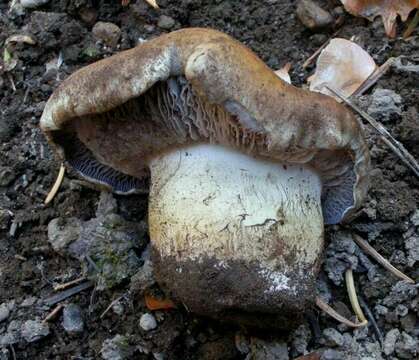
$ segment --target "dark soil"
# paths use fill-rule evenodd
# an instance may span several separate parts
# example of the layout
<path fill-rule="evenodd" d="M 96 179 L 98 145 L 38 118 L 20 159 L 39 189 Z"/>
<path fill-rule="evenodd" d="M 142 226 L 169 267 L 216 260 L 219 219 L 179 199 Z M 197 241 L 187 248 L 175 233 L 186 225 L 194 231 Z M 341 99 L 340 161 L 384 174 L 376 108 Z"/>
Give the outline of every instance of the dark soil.
<path fill-rule="evenodd" d="M 292 63 L 291 78 L 295 85 L 302 86 L 315 67 L 303 69 L 302 64 L 337 28 L 331 27 L 320 33 L 313 34 L 301 24 L 295 14 L 295 2 L 283 0 L 158 0 L 161 10 L 155 10 L 141 0 L 133 1 L 125 8 L 117 0 L 60 0 L 20 14 L 10 10 L 7 2 L 0 2 L 0 44 L 3 48 L 8 37 L 15 34 L 30 34 L 36 41 L 35 45 L 17 44 L 12 52 L 18 63 L 10 72 L 0 72 L 0 209 L 9 211 L 0 221 L 0 304 L 14 299 L 17 305 L 30 296 L 42 299 L 54 294 L 52 283 L 66 282 L 81 276 L 82 268 L 78 261 L 57 254 L 48 244 L 47 225 L 51 219 L 75 217 L 85 221 L 94 217 L 99 196 L 97 192 L 76 182 L 74 174 L 67 174 L 58 194 L 50 205 L 44 206 L 44 199 L 55 180 L 59 166 L 38 127 L 39 120 L 46 101 L 62 80 L 83 66 L 168 31 L 157 26 L 160 15 L 164 14 L 175 20 L 171 30 L 187 27 L 212 27 L 226 32 L 249 46 L 273 69 L 278 69 L 288 62 Z M 146 310 L 143 297 L 129 299 L 121 316 L 111 311 L 101 319 L 101 314 L 112 301 L 129 290 L 129 283 L 93 295 L 90 289 L 71 297 L 70 301 L 81 305 L 85 318 L 85 331 L 78 335 L 70 335 L 63 330 L 60 315 L 50 323 L 51 334 L 39 341 L 31 343 L 21 342 L 12 345 L 18 359 L 101 359 L 100 351 L 104 340 L 118 334 L 126 336 L 133 351 L 125 358 L 152 359 L 163 355 L 167 359 L 245 359 L 236 346 L 239 328 L 192 315 L 184 309 L 157 312 L 158 328 L 147 333 L 139 327 L 139 319 Z M 354 231 L 366 238 L 379 252 L 412 278 L 419 280 L 418 266 L 408 264 L 405 242 L 408 237 L 419 235 L 410 218 L 419 208 L 419 180 L 372 132 L 369 136 L 373 160 L 372 183 L 365 209 L 347 229 Z M 317 1 L 335 16 L 340 30 L 339 37 L 354 38 L 381 64 L 390 57 L 405 56 L 412 62 L 419 61 L 419 40 L 417 35 L 407 40 L 386 38 L 381 20 L 371 22 L 345 14 L 337 1 Z M 409 310 L 407 315 L 398 316 L 389 305 L 389 313 L 381 316 L 374 310 L 390 293 L 397 280 L 380 267 L 376 267 L 376 275 L 372 280 L 365 269 L 360 266 L 355 274 L 360 293 L 372 311 L 383 334 L 394 328 L 404 331 L 416 339 L 419 333 L 417 300 L 399 300 Z M 374 86 L 393 90 L 402 96 L 402 112 L 384 125 L 419 159 L 418 73 L 407 73 L 392 69 Z M 147 195 L 117 197 L 119 213 L 129 221 L 140 221 L 147 218 Z M 112 22 L 121 28 L 121 38 L 116 48 L 107 47 L 95 39 L 91 31 L 96 21 Z M 53 308 L 25 308 L 18 305 L 8 319 L 0 323 L 0 336 L 5 333 L 8 323 L 14 319 L 44 318 Z M 293 334 L 253 334 L 289 344 L 290 358 L 298 355 Z M 319 325 L 320 329 L 333 328 L 351 333 L 326 316 L 313 311 L 310 323 Z M 334 303 L 350 305 L 343 285 L 334 285 L 325 275 Z M 319 342 L 313 329 L 307 350 L 324 349 L 330 345 Z M 46 69 L 47 64 L 58 57 L 63 61 L 61 67 Z M 365 341 L 375 341 L 375 332 L 370 326 Z M 327 228 L 327 239 L 341 228 Z M 9 345 L 4 352 L 11 359 L 12 350 Z M 361 351 L 352 358 L 362 358 Z M 414 359 L 409 354 L 401 358 Z M 400 24 L 399 33 L 406 27 Z"/>

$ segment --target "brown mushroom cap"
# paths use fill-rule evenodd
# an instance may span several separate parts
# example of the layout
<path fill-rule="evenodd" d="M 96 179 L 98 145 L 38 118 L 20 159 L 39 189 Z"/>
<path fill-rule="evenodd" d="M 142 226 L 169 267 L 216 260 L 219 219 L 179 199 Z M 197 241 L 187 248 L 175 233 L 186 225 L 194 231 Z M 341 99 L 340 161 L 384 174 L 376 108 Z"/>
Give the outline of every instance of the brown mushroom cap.
<path fill-rule="evenodd" d="M 82 175 L 94 182 L 105 185 L 120 193 L 129 193 L 143 187 L 148 174 L 148 162 L 156 156 L 171 149 L 195 143 L 215 143 L 235 148 L 253 156 L 273 159 L 283 163 L 306 164 L 319 172 L 323 182 L 322 206 L 325 223 L 336 223 L 350 218 L 361 205 L 368 187 L 369 154 L 361 126 L 350 111 L 330 97 L 297 88 L 284 82 L 250 50 L 227 35 L 214 30 L 191 28 L 164 35 L 81 69 L 66 79 L 49 99 L 41 119 L 41 127 L 62 158 Z"/>

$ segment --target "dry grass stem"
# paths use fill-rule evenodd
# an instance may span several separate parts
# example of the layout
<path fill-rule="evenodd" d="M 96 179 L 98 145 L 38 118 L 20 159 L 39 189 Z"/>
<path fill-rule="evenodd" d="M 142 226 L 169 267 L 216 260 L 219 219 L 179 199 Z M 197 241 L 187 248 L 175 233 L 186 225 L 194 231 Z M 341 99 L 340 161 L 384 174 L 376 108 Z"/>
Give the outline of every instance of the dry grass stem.
<path fill-rule="evenodd" d="M 376 69 L 360 86 L 351 96 L 359 96 L 363 94 L 377 82 L 389 69 L 394 63 L 395 62 L 395 58 L 389 58 L 385 63 L 378 67 Z"/>
<path fill-rule="evenodd" d="M 368 322 L 364 315 L 362 310 L 359 304 L 354 282 L 352 269 L 348 269 L 345 274 L 345 278 L 347 290 L 352 307 L 356 315 L 361 323 L 363 323 L 367 324 Z"/>
<path fill-rule="evenodd" d="M 396 268 L 386 259 L 375 250 L 369 243 L 359 236 L 353 233 L 352 237 L 358 246 L 360 246 L 363 251 L 368 254 L 372 257 L 380 264 L 394 275 L 399 278 L 413 284 L 415 283 L 415 281 Z"/>
<path fill-rule="evenodd" d="M 79 278 L 78 278 L 68 282 L 62 284 L 54 285 L 53 287 L 54 291 L 58 291 L 63 290 L 69 287 L 79 283 L 87 279 L 84 276 Z"/>
<path fill-rule="evenodd" d="M 42 322 L 45 323 L 49 321 L 55 317 L 61 311 L 64 306 L 63 304 L 59 304 L 50 312 Z"/>
<path fill-rule="evenodd" d="M 338 90 L 327 85 L 325 87 L 353 109 L 361 116 L 380 134 L 382 139 L 399 158 L 412 170 L 417 177 L 419 177 L 419 165 L 414 157 L 408 152 L 406 148 L 391 135 L 386 128 L 357 106 Z"/>
<path fill-rule="evenodd" d="M 47 196 L 44 203 L 46 204 L 50 203 L 57 193 L 62 182 L 64 177 L 65 172 L 65 168 L 63 164 L 61 164 L 59 172 L 56 180 L 53 186 Z"/>
<path fill-rule="evenodd" d="M 323 311 L 336 320 L 350 327 L 357 328 L 365 326 L 368 322 L 359 323 L 355 323 L 347 319 L 338 313 L 330 306 L 326 303 L 318 296 L 316 296 L 316 305 Z"/>

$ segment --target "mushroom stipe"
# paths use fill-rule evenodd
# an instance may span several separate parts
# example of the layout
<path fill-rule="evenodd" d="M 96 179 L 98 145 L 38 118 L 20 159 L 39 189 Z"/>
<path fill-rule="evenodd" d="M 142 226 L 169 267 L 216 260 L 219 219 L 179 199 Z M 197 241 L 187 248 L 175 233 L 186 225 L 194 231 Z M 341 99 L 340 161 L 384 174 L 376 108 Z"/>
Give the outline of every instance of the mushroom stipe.
<path fill-rule="evenodd" d="M 121 194 L 134 193 L 150 186 L 149 222 L 150 236 L 158 281 L 174 300 L 186 305 L 191 311 L 260 327 L 271 326 L 286 328 L 298 321 L 305 309 L 315 303 L 315 282 L 322 260 L 324 223 L 333 224 L 350 220 L 361 206 L 368 187 L 369 155 L 361 126 L 350 111 L 330 97 L 296 88 L 279 79 L 254 53 L 230 37 L 215 30 L 194 28 L 170 33 L 83 68 L 66 79 L 48 100 L 41 121 L 41 128 L 61 159 L 87 180 Z"/>

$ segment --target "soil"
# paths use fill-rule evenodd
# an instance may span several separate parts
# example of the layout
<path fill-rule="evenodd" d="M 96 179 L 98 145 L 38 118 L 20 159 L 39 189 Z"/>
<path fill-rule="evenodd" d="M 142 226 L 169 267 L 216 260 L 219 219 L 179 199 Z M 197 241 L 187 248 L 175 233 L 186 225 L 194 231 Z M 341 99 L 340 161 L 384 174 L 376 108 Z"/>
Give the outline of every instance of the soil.
<path fill-rule="evenodd" d="M 75 174 L 67 173 L 59 192 L 50 205 L 44 205 L 44 200 L 57 175 L 59 166 L 38 126 L 45 102 L 62 80 L 81 67 L 171 30 L 188 27 L 210 27 L 226 32 L 249 46 L 273 69 L 281 68 L 288 62 L 292 63 L 291 78 L 294 85 L 304 86 L 316 63 L 303 70 L 303 62 L 339 28 L 339 37 L 353 38 L 381 64 L 390 57 L 404 56 L 412 63 L 419 61 L 419 40 L 417 31 L 407 40 L 386 38 L 380 18 L 373 22 L 347 15 L 337 1 L 327 0 L 317 2 L 335 17 L 336 23 L 319 33 L 314 33 L 304 27 L 296 16 L 296 2 L 283 0 L 158 0 L 160 10 L 152 9 L 145 1 L 137 0 L 124 7 L 117 0 L 59 0 L 28 11 L 11 10 L 7 2 L 0 2 L 0 44 L 3 48 L 8 37 L 15 34 L 27 34 L 37 41 L 35 45 L 20 43 L 13 48 L 13 56 L 18 62 L 12 70 L 0 72 L 0 272 L 0 304 L 14 300 L 16 305 L 7 319 L 0 323 L 0 338 L 11 321 L 33 319 L 35 315 L 44 318 L 54 307 L 25 307 L 20 303 L 29 298 L 44 299 L 54 294 L 52 284 L 66 282 L 81 276 L 84 267 L 78 260 L 56 253 L 48 243 L 47 226 L 52 219 L 73 217 L 86 221 L 94 217 L 100 193 L 77 183 Z M 126 293 L 130 287 L 129 281 L 92 295 L 91 289 L 78 293 L 69 300 L 83 308 L 85 326 L 83 333 L 71 334 L 63 329 L 61 315 L 50 322 L 50 334 L 35 342 L 20 341 L 3 349 L 0 359 L 12 358 L 13 351 L 18 359 L 100 359 L 103 342 L 119 333 L 127 338 L 130 351 L 125 358 L 148 359 L 245 359 L 247 351 L 238 345 L 239 334 L 287 344 L 290 359 L 301 354 L 295 344 L 299 334 L 249 333 L 235 326 L 193 315 L 183 308 L 155 312 L 158 328 L 147 332 L 139 326 L 140 317 L 147 311 L 143 296 L 126 301 L 122 315 L 110 310 L 103 318 L 99 317 L 113 300 Z M 419 197 L 419 180 L 369 129 L 368 134 L 373 163 L 371 187 L 365 207 L 357 219 L 344 228 L 362 235 L 384 256 L 390 259 L 398 268 L 417 281 L 419 277 L 417 263 L 406 261 L 410 254 L 405 242 L 412 237 L 419 236 L 412 219 L 418 211 Z M 401 304 L 409 311 L 402 317 L 388 304 L 386 316 L 378 313 L 377 305 L 383 306 L 397 280 L 377 265 L 374 278 L 365 267 L 359 266 L 355 274 L 358 290 L 376 318 L 378 327 L 384 335 L 395 328 L 417 340 L 419 334 L 417 296 L 399 300 Z M 395 90 L 402 98 L 401 115 L 392 116 L 385 126 L 401 141 L 412 154 L 419 158 L 418 73 L 408 73 L 391 68 L 374 87 Z M 313 310 L 304 324 L 311 329 L 307 338 L 307 351 L 334 349 L 341 352 L 350 351 L 322 341 L 317 331 L 332 327 L 342 333 L 353 333 L 328 317 Z M 128 197 L 116 196 L 119 214 L 129 221 L 142 222 L 147 216 L 147 195 L 133 195 Z M 117 46 L 110 47 L 97 40 L 91 32 L 96 21 L 113 22 L 122 32 Z M 344 284 L 335 285 L 324 270 L 321 277 L 326 283 L 334 305 L 344 310 L 350 308 Z M 404 350 L 402 342 L 393 355 L 380 354 L 384 358 L 415 358 L 414 352 Z M 370 325 L 364 337 L 352 337 L 365 342 L 376 342 L 376 333 Z M 328 240 L 345 227 L 332 226 L 325 230 Z M 355 350 L 352 359 L 362 358 L 361 350 Z M 173 21 L 162 20 L 161 15 L 169 16 Z M 399 24 L 399 34 L 406 26 Z"/>

